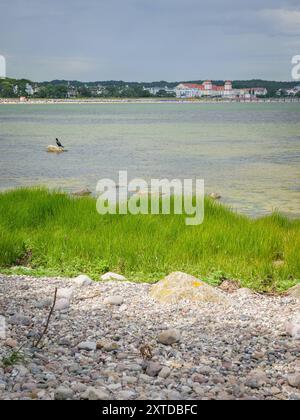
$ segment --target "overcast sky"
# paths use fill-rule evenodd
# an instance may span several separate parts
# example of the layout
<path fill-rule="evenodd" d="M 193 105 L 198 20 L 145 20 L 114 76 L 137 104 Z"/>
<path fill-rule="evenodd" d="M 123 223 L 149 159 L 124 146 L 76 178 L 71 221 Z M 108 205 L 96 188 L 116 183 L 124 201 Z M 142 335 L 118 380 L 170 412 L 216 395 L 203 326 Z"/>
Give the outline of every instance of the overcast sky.
<path fill-rule="evenodd" d="M 0 0 L 0 53 L 6 57 L 8 76 L 29 78 L 37 81 L 57 79 L 75 79 L 86 81 L 118 79 L 130 81 L 142 81 L 163 80 L 174 81 L 204 79 L 240 79 L 259 78 L 279 80 L 291 80 L 291 57 L 300 54 L 300 0 L 109 0 Z"/>

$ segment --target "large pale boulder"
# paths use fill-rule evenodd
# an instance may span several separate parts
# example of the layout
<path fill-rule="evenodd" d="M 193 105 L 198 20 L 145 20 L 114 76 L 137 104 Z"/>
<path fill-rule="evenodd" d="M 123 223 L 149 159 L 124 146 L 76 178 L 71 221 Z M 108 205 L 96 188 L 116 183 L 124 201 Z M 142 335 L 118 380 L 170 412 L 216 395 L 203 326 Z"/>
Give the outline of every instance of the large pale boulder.
<path fill-rule="evenodd" d="M 109 273 L 106 273 L 101 276 L 101 280 L 106 281 L 112 280 L 125 281 L 126 279 L 125 277 L 119 274 L 111 272 L 107 272 Z"/>
<path fill-rule="evenodd" d="M 287 334 L 291 336 L 292 338 L 296 340 L 300 340 L 300 312 L 294 316 L 289 322 L 286 322 L 285 326 Z"/>
<path fill-rule="evenodd" d="M 52 153 L 61 153 L 67 151 L 64 148 L 53 145 L 49 145 L 47 148 L 47 152 Z"/>
<path fill-rule="evenodd" d="M 297 284 L 297 285 L 288 290 L 288 295 L 300 300 L 300 284 Z"/>
<path fill-rule="evenodd" d="M 205 302 L 222 303 L 229 303 L 230 301 L 228 297 L 223 292 L 192 276 L 181 272 L 174 272 L 169 275 L 152 287 L 150 293 L 151 297 L 163 303 L 176 303 L 182 300 Z"/>
<path fill-rule="evenodd" d="M 74 278 L 73 282 L 76 286 L 80 288 L 80 287 L 84 287 L 92 285 L 94 283 L 92 279 L 86 275 L 79 275 L 78 277 Z"/>

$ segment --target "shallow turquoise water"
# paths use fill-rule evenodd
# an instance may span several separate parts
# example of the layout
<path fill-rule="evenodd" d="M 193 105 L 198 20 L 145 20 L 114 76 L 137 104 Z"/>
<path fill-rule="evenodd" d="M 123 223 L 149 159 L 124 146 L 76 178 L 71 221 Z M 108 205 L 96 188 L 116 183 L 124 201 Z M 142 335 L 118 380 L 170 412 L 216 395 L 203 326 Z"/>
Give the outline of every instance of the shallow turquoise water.
<path fill-rule="evenodd" d="M 239 210 L 253 215 L 264 214 L 276 209 L 292 215 L 300 215 L 300 104 L 226 104 L 136 104 L 0 105 L 0 189 L 37 184 L 73 191 L 87 187 L 94 191 L 98 179 L 109 177 L 116 178 L 118 171 L 128 169 L 130 177 L 157 178 L 205 178 L 206 192 L 217 191 L 222 195 L 224 202 Z M 46 153 L 46 146 L 55 143 L 55 137 L 59 137 L 68 149 L 68 153 L 56 155 Z"/>

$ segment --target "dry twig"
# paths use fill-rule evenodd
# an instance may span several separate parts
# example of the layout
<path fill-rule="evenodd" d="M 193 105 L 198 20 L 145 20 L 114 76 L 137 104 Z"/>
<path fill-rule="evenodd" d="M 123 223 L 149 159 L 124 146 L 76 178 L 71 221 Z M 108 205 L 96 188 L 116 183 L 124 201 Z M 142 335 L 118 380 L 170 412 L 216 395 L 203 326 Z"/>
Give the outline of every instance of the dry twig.
<path fill-rule="evenodd" d="M 47 320 L 44 330 L 41 334 L 38 340 L 34 343 L 33 344 L 34 347 L 38 348 L 39 345 L 43 338 L 46 334 L 47 333 L 50 321 L 52 315 L 56 304 L 57 296 L 57 287 L 55 290 L 53 304 L 50 310 Z"/>

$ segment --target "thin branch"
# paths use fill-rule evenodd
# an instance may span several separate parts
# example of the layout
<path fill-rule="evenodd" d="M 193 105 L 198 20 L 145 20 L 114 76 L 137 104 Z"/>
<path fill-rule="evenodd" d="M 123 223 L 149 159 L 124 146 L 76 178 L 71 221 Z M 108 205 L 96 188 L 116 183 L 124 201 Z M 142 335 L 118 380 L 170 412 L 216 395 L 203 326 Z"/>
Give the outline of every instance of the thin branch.
<path fill-rule="evenodd" d="M 57 289 L 58 291 L 57 287 L 55 290 L 53 304 L 50 310 L 47 321 L 45 327 L 44 331 L 42 333 L 36 343 L 33 344 L 34 347 L 38 348 L 39 345 L 43 338 L 46 334 L 47 333 L 50 321 L 52 315 L 56 304 L 57 296 Z"/>

